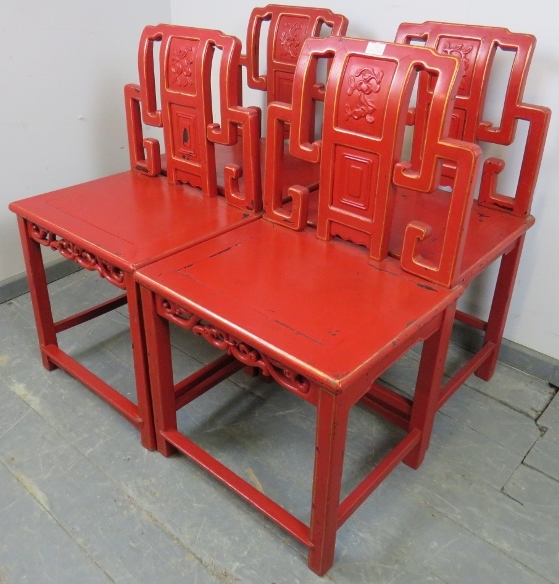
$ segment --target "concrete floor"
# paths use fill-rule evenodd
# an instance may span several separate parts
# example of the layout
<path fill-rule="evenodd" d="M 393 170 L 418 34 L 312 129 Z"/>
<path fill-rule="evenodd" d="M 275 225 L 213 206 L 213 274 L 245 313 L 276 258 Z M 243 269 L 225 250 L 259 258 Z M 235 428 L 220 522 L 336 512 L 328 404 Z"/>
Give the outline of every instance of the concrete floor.
<path fill-rule="evenodd" d="M 58 370 L 49 373 L 41 367 L 28 294 L 0 305 L 0 584 L 131 583 L 223 583 L 286 584 L 306 583 L 443 584 L 487 583 L 528 584 L 559 583 L 559 398 L 547 383 L 501 364 L 489 384 L 472 377 L 437 415 L 431 447 L 421 468 L 417 472 L 401 465 L 338 532 L 335 565 L 322 580 L 307 569 L 304 548 L 185 458 L 176 454 L 168 459 L 142 448 L 136 430 L 70 376 Z M 183 410 L 180 420 L 183 431 L 303 520 L 308 520 L 315 409 L 273 384 L 263 384 L 239 373 Z M 63 347 L 124 392 L 134 395 L 126 310 L 121 309 L 63 334 Z M 400 436 L 400 431 L 362 408 L 353 408 L 344 474 L 344 489 L 348 491 Z M 94 273 L 81 271 L 50 285 L 58 318 L 116 293 Z M 189 333 L 175 332 L 175 366 L 182 375 L 212 357 L 214 349 Z M 412 352 L 388 373 L 385 380 L 404 391 L 410 391 L 418 357 Z M 453 345 L 447 368 L 453 370 L 463 350 Z"/>

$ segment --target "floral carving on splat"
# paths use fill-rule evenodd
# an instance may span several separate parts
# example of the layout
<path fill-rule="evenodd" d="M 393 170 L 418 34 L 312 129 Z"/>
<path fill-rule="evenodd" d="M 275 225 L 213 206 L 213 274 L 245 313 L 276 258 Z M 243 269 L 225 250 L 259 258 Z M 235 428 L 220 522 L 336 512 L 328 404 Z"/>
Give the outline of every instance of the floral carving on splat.
<path fill-rule="evenodd" d="M 463 92 L 466 91 L 470 64 L 469 55 L 473 51 L 473 46 L 462 43 L 455 43 L 445 42 L 441 50 L 443 54 L 454 56 L 459 58 L 462 62 L 464 66 L 464 70 L 459 87 L 459 92 Z"/>
<path fill-rule="evenodd" d="M 175 86 L 175 88 L 182 89 L 194 85 L 193 68 L 192 66 L 194 62 L 196 52 L 194 48 L 195 47 L 183 45 L 178 47 L 173 50 L 171 55 L 170 78 L 170 84 Z"/>
<path fill-rule="evenodd" d="M 64 257 L 75 262 L 83 268 L 92 271 L 97 271 L 100 276 L 104 278 L 112 284 L 122 289 L 126 289 L 125 278 L 125 273 L 119 268 L 105 261 L 98 258 L 92 253 L 63 238 L 59 237 L 54 233 L 34 223 L 29 223 L 28 232 L 29 236 L 38 243 L 58 252 Z"/>
<path fill-rule="evenodd" d="M 285 30 L 281 33 L 279 41 L 283 49 L 281 56 L 288 56 L 295 60 L 298 56 L 302 40 L 301 39 L 302 27 L 300 23 L 284 23 Z"/>
<path fill-rule="evenodd" d="M 158 296 L 156 301 L 157 311 L 161 316 L 183 328 L 190 329 L 195 334 L 201 336 L 218 349 L 225 351 L 243 364 L 261 369 L 264 375 L 272 377 L 282 386 L 298 394 L 307 394 L 311 388 L 311 382 L 303 376 L 291 369 L 284 366 L 276 360 L 264 355 L 246 343 L 212 325 L 205 322 L 198 316 L 177 304 L 164 298 Z"/>
<path fill-rule="evenodd" d="M 365 67 L 358 70 L 354 75 L 349 75 L 349 86 L 347 90 L 347 95 L 351 96 L 356 95 L 358 98 L 353 100 L 353 104 L 346 103 L 345 107 L 346 113 L 346 120 L 351 118 L 357 120 L 364 118 L 367 122 L 372 123 L 375 121 L 374 112 L 376 108 L 373 95 L 380 91 L 384 72 L 380 69 L 372 67 Z"/>

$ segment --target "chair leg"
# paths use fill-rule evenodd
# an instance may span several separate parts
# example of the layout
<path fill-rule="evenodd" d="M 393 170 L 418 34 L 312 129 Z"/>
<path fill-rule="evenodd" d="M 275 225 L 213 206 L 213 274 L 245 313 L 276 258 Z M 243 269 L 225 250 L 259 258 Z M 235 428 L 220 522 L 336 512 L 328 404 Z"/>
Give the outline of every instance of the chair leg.
<path fill-rule="evenodd" d="M 153 412 L 149 382 L 149 375 L 147 359 L 147 351 L 143 331 L 143 319 L 140 295 L 140 287 L 133 279 L 132 274 L 126 274 L 126 281 L 130 326 L 137 397 L 137 406 L 142 423 L 140 429 L 142 446 L 150 450 L 155 450 L 156 446 L 155 433 L 153 419 Z"/>
<path fill-rule="evenodd" d="M 475 372 L 476 376 L 486 381 L 490 380 L 494 373 L 498 358 L 503 336 L 506 320 L 508 313 L 525 237 L 523 234 L 517 241 L 513 249 L 507 254 L 502 257 L 488 321 L 483 344 L 494 343 L 494 348 L 490 355 Z"/>
<path fill-rule="evenodd" d="M 53 317 L 45 271 L 42 257 L 40 244 L 28 235 L 28 223 L 23 217 L 18 217 L 18 223 L 28 278 L 31 298 L 43 364 L 48 371 L 56 369 L 57 365 L 51 361 L 45 353 L 44 348 L 50 346 L 58 346 L 56 328 Z M 126 274 L 126 289 L 129 308 L 131 337 L 132 341 L 138 408 L 138 413 L 142 422 L 140 428 L 142 445 L 151 450 L 156 448 L 147 363 L 146 350 L 142 332 L 142 319 L 139 288 L 130 274 Z M 106 401 L 112 401 L 105 396 Z"/>
<path fill-rule="evenodd" d="M 174 389 L 169 323 L 158 315 L 156 311 L 155 296 L 151 291 L 141 287 L 141 297 L 145 330 L 147 355 L 149 367 L 150 382 L 154 419 L 156 444 L 159 452 L 166 456 L 170 456 L 176 449 L 166 441 L 161 432 L 177 429 L 176 403 Z"/>
<path fill-rule="evenodd" d="M 445 310 L 440 327 L 428 338 L 424 342 L 416 385 L 410 422 L 409 431 L 419 429 L 421 433 L 421 438 L 418 445 L 402 460 L 405 464 L 415 469 L 419 467 L 423 460 L 429 444 L 441 389 L 445 363 L 453 325 L 456 307 L 456 301 Z"/>
<path fill-rule="evenodd" d="M 51 345 L 57 346 L 57 340 L 45 271 L 40 245 L 28 235 L 27 222 L 24 218 L 18 216 L 18 224 L 26 268 L 34 316 L 38 335 L 42 361 L 45 368 L 50 371 L 58 367 L 51 361 L 43 351 L 44 347 Z"/>
<path fill-rule="evenodd" d="M 349 407 L 342 403 L 342 398 L 321 390 L 317 410 L 315 457 L 310 525 L 311 541 L 312 542 L 308 557 L 308 567 L 319 575 L 324 575 L 333 564 L 338 520 L 344 454 L 349 413 Z"/>

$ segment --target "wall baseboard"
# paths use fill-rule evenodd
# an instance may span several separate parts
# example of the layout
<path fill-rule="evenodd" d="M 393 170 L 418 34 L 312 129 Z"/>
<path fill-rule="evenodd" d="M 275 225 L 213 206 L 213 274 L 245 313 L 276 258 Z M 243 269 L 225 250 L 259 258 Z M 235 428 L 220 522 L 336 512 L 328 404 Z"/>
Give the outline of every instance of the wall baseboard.
<path fill-rule="evenodd" d="M 503 339 L 499 356 L 499 361 L 523 372 L 543 380 L 554 386 L 559 387 L 559 360 L 555 359 L 514 342 L 507 339 Z M 454 326 L 452 340 L 458 345 L 466 349 L 474 351 L 481 346 L 483 335 L 481 331 L 467 326 L 457 321 Z"/>
<path fill-rule="evenodd" d="M 504 339 L 502 345 L 499 357 L 499 361 L 521 371 L 550 383 L 554 386 L 559 387 L 559 360 L 553 358 L 540 353 L 512 341 Z M 29 292 L 29 288 L 26 274 L 22 273 L 0 282 L 0 304 Z M 482 332 L 457 322 L 454 328 L 452 340 L 458 345 L 473 351 L 479 347 L 482 339 Z M 74 262 L 62 259 L 45 265 L 47 280 L 50 283 L 83 269 Z"/>
<path fill-rule="evenodd" d="M 0 304 L 29 292 L 29 287 L 26 273 L 21 273 L 0 282 Z M 79 265 L 72 261 L 61 259 L 45 265 L 46 276 L 49 283 L 55 281 L 82 269 Z"/>

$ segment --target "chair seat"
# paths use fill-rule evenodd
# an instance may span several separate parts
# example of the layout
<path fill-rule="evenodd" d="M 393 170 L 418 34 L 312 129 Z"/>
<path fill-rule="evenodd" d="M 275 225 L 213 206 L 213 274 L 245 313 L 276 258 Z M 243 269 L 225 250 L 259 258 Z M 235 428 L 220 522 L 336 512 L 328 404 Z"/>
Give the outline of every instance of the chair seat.
<path fill-rule="evenodd" d="M 129 171 L 14 202 L 9 208 L 18 215 L 80 245 L 122 269 L 131 272 L 139 267 L 193 244 L 255 219 L 257 217 L 230 205 L 221 196 L 211 197 L 204 196 L 199 190 L 186 185 L 171 185 L 165 177 L 148 177 L 133 171 Z"/>
<path fill-rule="evenodd" d="M 516 217 L 500 211 L 479 205 L 476 199 L 473 204 L 467 231 L 463 259 L 460 271 L 461 283 L 467 284 L 490 264 L 498 258 L 524 233 L 536 222 L 532 216 L 524 218 Z M 395 205 L 389 250 L 396 257 L 400 256 L 405 228 L 412 220 L 425 222 L 432 227 L 432 235 L 424 240 L 420 245 L 421 254 L 425 259 L 434 261 L 439 255 L 448 214 L 450 197 L 448 192 L 440 190 L 429 193 L 412 192 L 405 189 L 399 189 L 395 198 Z"/>
<path fill-rule="evenodd" d="M 536 221 L 532 215 L 524 218 L 513 216 L 500 211 L 479 205 L 476 199 L 473 204 L 467 231 L 463 258 L 460 270 L 460 282 L 466 285 L 490 264 L 498 258 L 526 232 Z M 430 261 L 435 261 L 439 256 L 449 209 L 449 192 L 439 190 L 429 193 L 412 192 L 406 189 L 399 189 L 394 200 L 394 211 L 389 249 L 393 258 L 400 258 L 405 228 L 412 221 L 420 221 L 432 226 L 432 235 L 421 243 L 421 256 Z M 317 223 L 319 190 L 312 192 L 309 201 L 309 215 L 308 224 L 315 227 Z M 288 212 L 290 208 L 289 202 L 285 207 Z"/>
<path fill-rule="evenodd" d="M 460 282 L 466 285 L 490 264 L 503 254 L 512 244 L 534 224 L 535 220 L 533 216 L 521 218 L 480 205 L 474 200 L 467 231 L 463 258 L 460 273 Z M 421 256 L 430 261 L 435 261 L 439 256 L 449 209 L 449 193 L 440 189 L 428 194 L 398 188 L 394 201 L 394 211 L 389 248 L 391 256 L 400 259 L 405 228 L 412 221 L 421 221 L 432 227 L 432 235 L 421 243 Z M 309 225 L 315 226 L 317 222 L 319 191 L 314 191 L 309 200 Z"/>
<path fill-rule="evenodd" d="M 413 277 L 403 276 L 395 259 L 369 266 L 367 250 L 340 240 L 328 242 L 318 240 L 313 229 L 297 232 L 263 221 L 257 221 L 172 256 L 136 272 L 135 276 L 142 284 L 249 344 L 256 349 L 335 391 L 341 391 L 365 371 L 368 365 L 416 334 L 419 327 L 432 319 L 458 296 L 458 291 L 439 288 Z"/>

